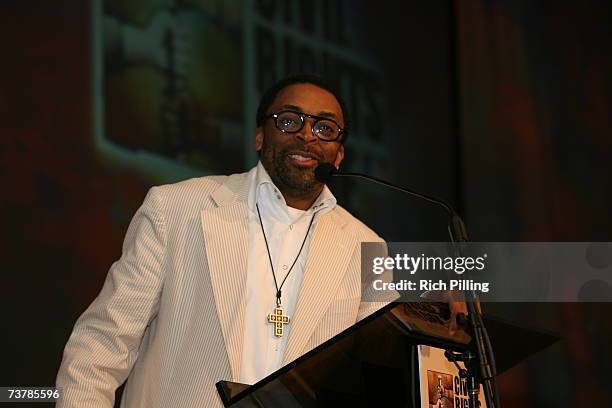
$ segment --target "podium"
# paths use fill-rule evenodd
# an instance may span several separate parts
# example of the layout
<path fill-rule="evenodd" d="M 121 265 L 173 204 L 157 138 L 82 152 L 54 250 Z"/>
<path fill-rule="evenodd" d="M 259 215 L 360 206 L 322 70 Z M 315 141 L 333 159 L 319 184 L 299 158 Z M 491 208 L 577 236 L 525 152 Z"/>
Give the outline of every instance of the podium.
<path fill-rule="evenodd" d="M 450 336 L 447 326 L 450 313 L 445 303 L 391 303 L 275 372 L 252 386 L 220 380 L 216 385 L 225 407 L 239 408 L 256 407 L 272 408 L 281 407 L 336 407 L 340 406 L 363 407 L 467 407 L 467 393 L 464 382 L 458 375 L 459 369 L 445 359 L 443 350 L 464 351 L 471 340 L 468 334 L 461 330 Z M 556 342 L 559 338 L 551 334 L 524 328 L 512 323 L 485 317 L 485 321 L 494 349 L 499 374 L 505 371 L 532 354 Z"/>

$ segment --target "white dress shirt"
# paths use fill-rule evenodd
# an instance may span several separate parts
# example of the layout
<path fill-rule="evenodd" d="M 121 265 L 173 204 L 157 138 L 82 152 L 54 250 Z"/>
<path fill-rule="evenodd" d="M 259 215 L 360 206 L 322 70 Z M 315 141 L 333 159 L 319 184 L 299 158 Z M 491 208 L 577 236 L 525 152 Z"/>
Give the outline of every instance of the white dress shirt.
<path fill-rule="evenodd" d="M 305 211 L 288 207 L 283 196 L 273 183 L 260 161 L 251 174 L 248 202 L 249 216 L 248 231 L 247 292 L 240 383 L 253 384 L 280 368 L 291 327 L 295 322 L 291 321 L 296 304 L 309 250 L 309 246 L 318 218 L 336 205 L 336 199 L 326 185 L 311 208 Z M 314 219 L 303 248 L 282 288 L 282 306 L 285 314 L 290 316 L 290 323 L 284 326 L 284 333 L 281 338 L 274 335 L 273 325 L 266 319 L 276 306 L 276 290 L 269 258 L 257 212 L 256 203 L 258 204 L 276 276 L 276 280 L 279 287 L 297 256 L 308 229 L 312 216 Z"/>

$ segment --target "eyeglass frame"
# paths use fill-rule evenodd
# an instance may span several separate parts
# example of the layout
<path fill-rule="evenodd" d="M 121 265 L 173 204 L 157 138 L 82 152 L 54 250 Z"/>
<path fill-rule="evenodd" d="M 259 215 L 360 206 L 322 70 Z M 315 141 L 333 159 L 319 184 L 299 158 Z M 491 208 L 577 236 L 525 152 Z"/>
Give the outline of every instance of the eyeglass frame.
<path fill-rule="evenodd" d="M 315 137 L 319 140 L 326 142 L 335 142 L 343 139 L 346 134 L 347 130 L 346 128 L 342 128 L 335 120 L 328 117 L 325 117 L 309 114 L 299 111 L 291 109 L 283 109 L 283 110 L 265 116 L 265 119 L 274 118 L 274 123 L 276 128 L 283 133 L 292 134 L 300 132 L 304 128 L 305 124 L 305 118 L 307 117 L 315 120 L 314 121 L 311 127 L 311 131 Z M 300 128 L 294 131 L 287 131 L 279 128 L 277 121 L 279 115 L 287 112 L 294 113 L 298 115 L 301 120 L 301 124 Z M 318 134 L 316 134 L 314 129 L 317 123 L 323 120 L 332 121 L 338 128 L 338 134 L 336 138 L 332 139 L 325 139 L 321 138 Z"/>

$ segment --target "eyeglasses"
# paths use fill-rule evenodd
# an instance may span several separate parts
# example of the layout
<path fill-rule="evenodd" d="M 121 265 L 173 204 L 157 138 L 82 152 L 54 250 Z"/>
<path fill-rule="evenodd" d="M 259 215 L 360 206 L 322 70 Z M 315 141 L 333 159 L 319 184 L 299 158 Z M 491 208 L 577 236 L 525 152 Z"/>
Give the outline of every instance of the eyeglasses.
<path fill-rule="evenodd" d="M 312 133 L 322 141 L 331 142 L 338 140 L 347 131 L 340 127 L 338 123 L 331 119 L 314 115 L 307 114 L 303 112 L 289 110 L 285 110 L 277 113 L 270 114 L 265 118 L 274 118 L 277 129 L 285 133 L 297 133 L 303 129 L 305 122 L 305 118 L 315 119 L 312 125 Z"/>

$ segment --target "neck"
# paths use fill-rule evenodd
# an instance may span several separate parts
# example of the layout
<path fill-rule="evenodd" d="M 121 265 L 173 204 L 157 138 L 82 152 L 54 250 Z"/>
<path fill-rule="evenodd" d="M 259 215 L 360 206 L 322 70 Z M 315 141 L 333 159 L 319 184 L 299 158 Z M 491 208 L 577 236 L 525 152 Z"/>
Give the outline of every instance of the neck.
<path fill-rule="evenodd" d="M 301 210 L 308 210 L 313 204 L 317 198 L 321 193 L 323 189 L 323 185 L 317 188 L 307 192 L 301 191 L 298 192 L 294 191 L 289 191 L 286 189 L 281 189 L 281 192 L 288 206 L 294 208 Z"/>

